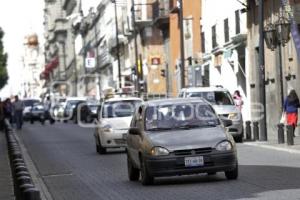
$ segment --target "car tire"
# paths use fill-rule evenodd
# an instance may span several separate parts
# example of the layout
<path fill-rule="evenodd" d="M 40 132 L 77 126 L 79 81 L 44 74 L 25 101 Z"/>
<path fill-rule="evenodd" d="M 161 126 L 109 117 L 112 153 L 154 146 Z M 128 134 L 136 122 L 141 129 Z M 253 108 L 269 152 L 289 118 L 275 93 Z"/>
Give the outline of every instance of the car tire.
<path fill-rule="evenodd" d="M 235 169 L 230 171 L 225 171 L 225 175 L 228 180 L 236 180 L 238 177 L 238 165 L 236 165 Z"/>
<path fill-rule="evenodd" d="M 97 138 L 99 142 L 99 143 L 98 145 L 96 141 L 96 151 L 100 154 L 106 154 L 107 153 L 106 148 L 101 145 L 101 142 L 99 138 L 97 136 Z"/>
<path fill-rule="evenodd" d="M 147 168 L 146 164 L 143 158 L 139 159 L 141 160 L 140 163 L 141 161 L 140 165 L 141 169 L 140 168 L 141 181 L 142 185 L 152 185 L 154 181 L 154 177 L 151 176 L 148 171 Z"/>
<path fill-rule="evenodd" d="M 34 124 L 34 120 L 32 118 L 30 121 L 31 124 Z"/>
<path fill-rule="evenodd" d="M 138 169 L 134 167 L 130 158 L 128 154 L 127 155 L 127 163 L 128 173 L 128 177 L 130 181 L 138 181 L 139 179 L 140 174 L 139 169 Z"/>

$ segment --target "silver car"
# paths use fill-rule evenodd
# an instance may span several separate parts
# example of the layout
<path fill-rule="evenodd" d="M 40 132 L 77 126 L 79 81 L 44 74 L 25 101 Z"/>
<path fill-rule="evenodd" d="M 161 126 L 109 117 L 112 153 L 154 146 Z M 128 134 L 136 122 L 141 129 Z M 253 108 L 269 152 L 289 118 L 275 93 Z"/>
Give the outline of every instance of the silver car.
<path fill-rule="evenodd" d="M 181 89 L 180 94 L 179 92 L 179 97 L 187 98 L 190 97 L 199 97 L 203 98 L 210 103 L 211 103 L 217 114 L 221 117 L 230 119 L 233 123 L 229 128 L 228 126 L 228 131 L 232 134 L 236 142 L 242 142 L 243 140 L 244 134 L 243 123 L 243 119 L 242 115 L 240 111 L 235 105 L 234 101 L 231 95 L 228 90 L 221 87 L 193 87 L 191 88 L 187 88 Z"/>
<path fill-rule="evenodd" d="M 198 99 L 183 99 L 172 99 L 152 101 L 147 102 L 140 106 L 133 117 L 127 139 L 127 152 L 128 174 L 129 180 L 136 181 L 141 177 L 141 182 L 145 185 L 152 184 L 155 177 L 182 175 L 202 173 L 214 174 L 217 172 L 225 172 L 227 179 L 236 179 L 238 176 L 238 164 L 236 148 L 232 135 L 227 132 L 226 127 L 232 124 L 231 120 L 227 119 L 221 120 L 215 112 L 211 105 L 204 100 Z"/>

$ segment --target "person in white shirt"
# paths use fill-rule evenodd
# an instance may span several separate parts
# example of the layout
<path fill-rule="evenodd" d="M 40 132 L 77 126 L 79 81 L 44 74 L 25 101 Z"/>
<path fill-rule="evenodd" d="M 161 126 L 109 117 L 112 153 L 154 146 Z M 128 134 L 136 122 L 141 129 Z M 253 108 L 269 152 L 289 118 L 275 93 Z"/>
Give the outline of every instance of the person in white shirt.
<path fill-rule="evenodd" d="M 19 98 L 16 94 L 15 99 L 15 100 L 13 104 L 13 109 L 15 113 L 15 117 L 17 129 L 21 129 L 23 124 L 23 113 L 24 105 L 23 101 L 19 100 Z"/>

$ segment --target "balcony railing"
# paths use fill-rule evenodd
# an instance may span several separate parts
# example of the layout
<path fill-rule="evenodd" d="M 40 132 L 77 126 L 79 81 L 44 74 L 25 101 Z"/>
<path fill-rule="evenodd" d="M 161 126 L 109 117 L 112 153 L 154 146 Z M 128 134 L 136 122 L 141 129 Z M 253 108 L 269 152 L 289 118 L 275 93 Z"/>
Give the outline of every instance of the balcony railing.
<path fill-rule="evenodd" d="M 176 10 L 176 0 L 156 0 L 153 4 L 153 18 L 154 24 L 155 24 L 160 28 L 164 28 L 169 25 L 169 17 L 170 13 Z"/>

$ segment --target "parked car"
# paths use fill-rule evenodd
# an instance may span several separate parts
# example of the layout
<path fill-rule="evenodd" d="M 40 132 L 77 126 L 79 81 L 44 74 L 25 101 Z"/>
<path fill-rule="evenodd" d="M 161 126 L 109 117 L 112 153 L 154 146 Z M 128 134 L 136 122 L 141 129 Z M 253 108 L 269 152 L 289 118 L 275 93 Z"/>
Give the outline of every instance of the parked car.
<path fill-rule="evenodd" d="M 152 184 L 155 177 L 193 174 L 202 173 L 214 174 L 217 172 L 225 172 L 225 176 L 229 179 L 236 179 L 238 176 L 238 164 L 236 146 L 232 135 L 227 132 L 225 127 L 231 125 L 232 121 L 228 119 L 221 120 L 215 112 L 212 106 L 204 100 L 198 99 L 176 99 L 156 100 L 146 102 L 139 107 L 132 119 L 127 140 L 127 150 L 128 176 L 130 181 L 138 181 L 141 175 L 141 182 L 145 185 Z"/>
<path fill-rule="evenodd" d="M 232 120 L 233 124 L 229 127 L 228 126 L 228 131 L 232 134 L 236 141 L 237 142 L 242 142 L 243 140 L 244 134 L 243 123 L 243 119 L 242 115 L 240 111 L 235 105 L 234 101 L 231 95 L 228 90 L 222 87 L 194 87 L 190 88 L 182 88 L 179 94 L 179 97 L 185 98 L 192 97 L 201 97 L 208 101 L 208 102 L 212 104 L 213 108 L 215 109 L 217 113 L 220 117 L 224 117 L 229 119 Z"/>
<path fill-rule="evenodd" d="M 43 125 L 45 122 L 46 118 L 45 113 L 45 109 L 43 105 L 44 104 L 39 103 L 35 103 L 31 108 L 29 116 L 30 122 L 32 124 L 36 121 L 40 121 Z"/>
<path fill-rule="evenodd" d="M 26 98 L 22 100 L 23 104 L 24 104 L 23 115 L 23 120 L 26 121 L 30 120 L 30 114 L 31 110 L 34 105 L 34 104 L 39 103 L 41 102 L 39 98 Z"/>
<path fill-rule="evenodd" d="M 96 149 L 98 153 L 102 154 L 106 153 L 106 148 L 115 148 L 126 147 L 126 140 L 125 140 L 132 116 L 134 113 L 136 108 L 142 103 L 142 99 L 134 97 L 120 97 L 116 98 L 112 98 L 107 100 L 102 104 L 99 117 L 99 126 L 95 130 L 94 134 L 96 143 Z"/>

